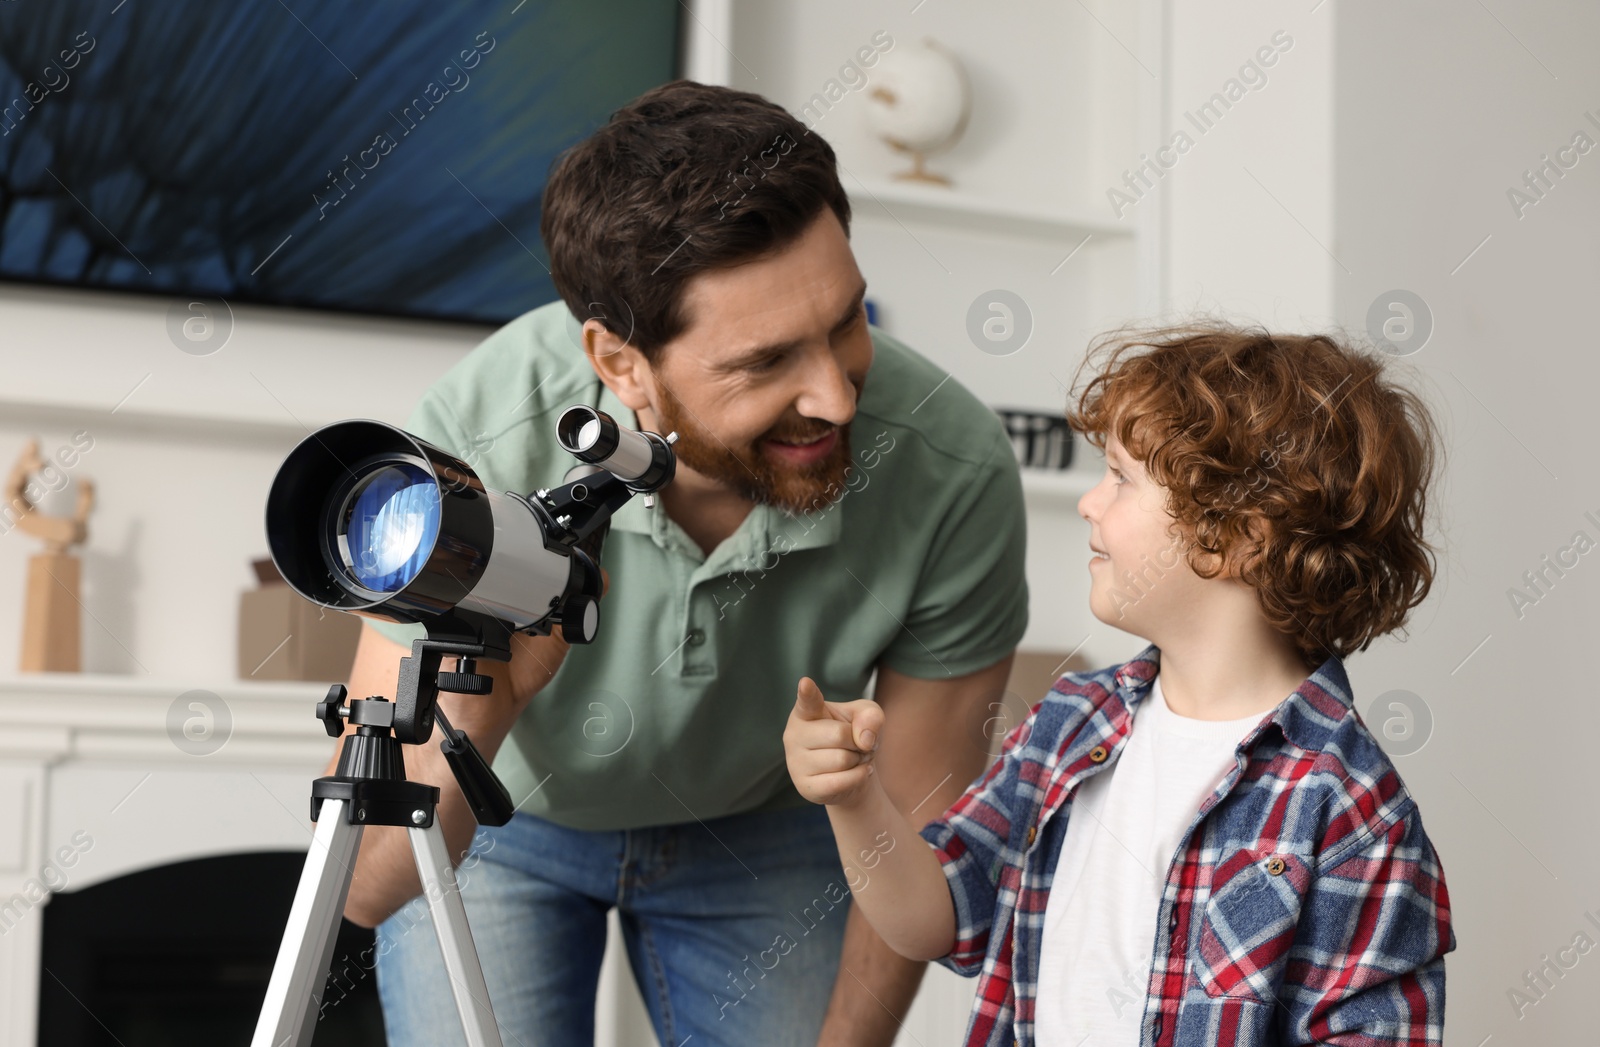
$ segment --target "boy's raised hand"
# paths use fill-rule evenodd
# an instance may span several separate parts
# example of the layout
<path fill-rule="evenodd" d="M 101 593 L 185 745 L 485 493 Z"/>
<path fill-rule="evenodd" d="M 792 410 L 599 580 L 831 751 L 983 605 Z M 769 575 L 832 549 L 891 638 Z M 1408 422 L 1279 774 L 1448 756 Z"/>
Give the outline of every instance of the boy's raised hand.
<path fill-rule="evenodd" d="M 862 795 L 873 774 L 873 761 L 884 719 L 882 708 L 874 701 L 826 702 L 816 684 L 809 678 L 800 679 L 796 701 L 783 735 L 789 773 L 799 793 L 813 803 L 848 806 Z"/>

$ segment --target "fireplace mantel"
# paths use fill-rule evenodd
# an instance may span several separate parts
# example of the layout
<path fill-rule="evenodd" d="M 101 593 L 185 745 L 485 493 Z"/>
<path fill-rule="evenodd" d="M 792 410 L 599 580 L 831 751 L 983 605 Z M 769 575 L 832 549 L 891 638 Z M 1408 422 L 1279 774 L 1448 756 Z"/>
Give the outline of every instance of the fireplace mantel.
<path fill-rule="evenodd" d="M 0 1043 L 26 1045 L 36 1040 L 42 916 L 49 899 L 28 883 L 72 891 L 138 870 L 210 855 L 282 850 L 304 852 L 310 841 L 309 784 L 321 773 L 336 745 L 312 713 L 327 686 L 295 683 L 213 683 L 85 674 L 38 674 L 0 680 Z M 223 919 L 227 914 L 173 913 L 173 919 Z"/>

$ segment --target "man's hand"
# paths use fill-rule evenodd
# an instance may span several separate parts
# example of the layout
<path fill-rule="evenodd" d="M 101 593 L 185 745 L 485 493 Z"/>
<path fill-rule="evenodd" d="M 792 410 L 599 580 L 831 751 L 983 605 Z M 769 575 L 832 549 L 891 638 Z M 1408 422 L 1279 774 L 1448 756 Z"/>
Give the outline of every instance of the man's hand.
<path fill-rule="evenodd" d="M 873 762 L 884 719 L 882 710 L 875 701 L 865 699 L 842 703 L 827 703 L 814 681 L 807 677 L 800 680 L 796 700 L 783 736 L 789 772 L 798 792 L 807 799 L 818 804 L 851 806 L 861 797 L 873 774 Z"/>

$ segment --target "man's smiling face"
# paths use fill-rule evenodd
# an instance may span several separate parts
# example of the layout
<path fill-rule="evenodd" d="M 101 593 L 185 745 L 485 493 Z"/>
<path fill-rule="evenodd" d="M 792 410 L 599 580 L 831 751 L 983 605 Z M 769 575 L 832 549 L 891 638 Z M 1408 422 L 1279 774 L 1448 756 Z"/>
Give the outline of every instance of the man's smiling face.
<path fill-rule="evenodd" d="M 648 365 L 651 406 L 663 431 L 677 431 L 680 466 L 686 466 L 750 499 L 797 513 L 821 505 L 831 485 L 841 491 L 850 460 L 849 427 L 874 354 L 864 308 L 865 284 L 844 231 L 832 211 L 824 209 L 795 242 L 776 252 L 736 266 L 700 273 L 685 285 L 683 303 L 687 324 L 682 334 L 659 349 Z"/>

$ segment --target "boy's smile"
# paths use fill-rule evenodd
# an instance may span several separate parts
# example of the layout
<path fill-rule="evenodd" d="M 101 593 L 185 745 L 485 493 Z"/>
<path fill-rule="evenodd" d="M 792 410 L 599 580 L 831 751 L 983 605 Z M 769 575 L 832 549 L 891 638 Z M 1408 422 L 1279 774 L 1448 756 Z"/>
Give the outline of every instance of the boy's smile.
<path fill-rule="evenodd" d="M 1091 524 L 1089 570 L 1091 582 L 1090 603 L 1092 612 L 1102 621 L 1154 641 L 1162 623 L 1194 609 L 1202 597 L 1203 582 L 1187 564 L 1174 518 L 1167 510 L 1167 490 L 1147 476 L 1142 464 L 1131 456 L 1116 437 L 1108 434 L 1106 442 L 1106 473 L 1100 482 L 1080 499 L 1077 511 Z"/>

